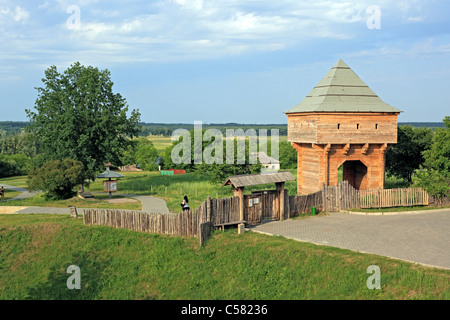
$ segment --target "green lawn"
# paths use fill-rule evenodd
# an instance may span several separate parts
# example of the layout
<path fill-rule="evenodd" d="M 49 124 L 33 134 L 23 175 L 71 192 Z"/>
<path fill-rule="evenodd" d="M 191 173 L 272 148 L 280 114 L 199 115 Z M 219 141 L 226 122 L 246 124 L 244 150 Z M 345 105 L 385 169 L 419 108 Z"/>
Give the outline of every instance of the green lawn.
<path fill-rule="evenodd" d="M 2 183 L 3 184 L 9 185 L 17 187 L 27 188 L 27 176 L 13 176 L 15 177 L 1 178 L 0 181 L 0 187 Z"/>
<path fill-rule="evenodd" d="M 153 143 L 153 145 L 160 155 L 162 155 L 167 147 L 170 147 L 172 144 L 171 137 L 157 136 L 151 135 L 146 138 L 149 140 Z"/>
<path fill-rule="evenodd" d="M 250 232 L 239 235 L 233 230 L 216 232 L 204 247 L 200 247 L 197 239 L 163 236 L 101 226 L 83 226 L 81 218 L 74 219 L 67 216 L 51 215 L 0 215 L 0 300 L 23 299 L 182 299 L 190 300 L 207 299 L 251 300 L 256 299 L 285 299 L 289 300 L 306 299 L 437 299 L 448 300 L 450 296 L 450 271 L 430 268 L 374 255 L 358 253 L 346 250 L 298 242 L 280 237 L 273 237 Z M 81 290 L 69 290 L 66 285 L 69 275 L 66 271 L 69 265 L 78 265 L 81 271 Z M 369 276 L 366 272 L 370 265 L 378 265 L 381 271 L 381 290 L 369 290 L 366 285 Z"/>

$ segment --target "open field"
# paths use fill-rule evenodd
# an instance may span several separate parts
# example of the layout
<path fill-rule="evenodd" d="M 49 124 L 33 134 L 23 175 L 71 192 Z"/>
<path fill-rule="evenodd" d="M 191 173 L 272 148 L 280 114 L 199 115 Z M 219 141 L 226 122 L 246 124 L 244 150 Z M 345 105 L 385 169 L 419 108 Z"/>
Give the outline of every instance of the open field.
<path fill-rule="evenodd" d="M 171 137 L 149 135 L 147 138 L 147 139 L 153 143 L 153 145 L 158 152 L 159 153 L 164 152 L 164 150 L 168 147 L 172 145 Z"/>
<path fill-rule="evenodd" d="M 450 271 L 430 268 L 378 256 L 358 253 L 346 250 L 298 242 L 280 237 L 272 237 L 250 232 L 238 236 L 235 230 L 216 232 L 204 247 L 199 247 L 197 239 L 162 236 L 100 226 L 83 226 L 81 218 L 77 219 L 57 215 L 0 215 L 0 260 L 3 268 L 0 277 L 0 299 L 185 299 L 189 300 L 204 299 L 270 299 L 450 299 Z M 66 284 L 69 275 L 65 272 L 69 265 L 78 265 L 81 271 L 81 290 L 68 290 Z M 381 290 L 369 290 L 366 285 L 369 275 L 365 272 L 370 265 L 379 265 L 381 272 Z"/>
<path fill-rule="evenodd" d="M 163 152 L 166 148 L 171 146 L 172 144 L 171 137 L 166 137 L 161 135 L 161 136 L 150 135 L 146 137 L 146 138 L 153 143 L 154 147 L 157 149 L 159 153 Z M 279 136 L 279 141 L 287 141 L 287 136 L 283 135 L 285 136 Z M 270 137 L 268 137 L 268 141 L 270 141 Z"/>

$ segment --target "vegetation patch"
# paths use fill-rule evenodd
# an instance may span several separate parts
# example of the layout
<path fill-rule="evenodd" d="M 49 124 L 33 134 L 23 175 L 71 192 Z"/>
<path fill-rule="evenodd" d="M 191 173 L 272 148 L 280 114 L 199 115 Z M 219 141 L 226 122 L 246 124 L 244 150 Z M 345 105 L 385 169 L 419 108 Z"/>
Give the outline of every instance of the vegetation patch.
<path fill-rule="evenodd" d="M 369 254 L 364 254 L 341 249 L 299 242 L 276 236 L 267 236 L 250 232 L 238 235 L 235 229 L 215 232 L 204 247 L 200 247 L 197 239 L 163 236 L 101 226 L 83 226 L 82 220 L 56 215 L 9 215 L 0 217 L 0 264 L 2 268 L 0 275 L 0 299 L 186 299 L 190 300 L 219 299 L 245 300 L 262 299 L 442 299 L 449 299 L 450 271 L 437 269 Z M 381 290 L 369 290 L 365 284 L 369 276 L 366 272 L 369 265 L 379 265 L 381 272 Z M 69 265 L 78 265 L 81 271 L 81 290 L 69 290 L 65 284 L 69 276 L 66 272 Z"/>

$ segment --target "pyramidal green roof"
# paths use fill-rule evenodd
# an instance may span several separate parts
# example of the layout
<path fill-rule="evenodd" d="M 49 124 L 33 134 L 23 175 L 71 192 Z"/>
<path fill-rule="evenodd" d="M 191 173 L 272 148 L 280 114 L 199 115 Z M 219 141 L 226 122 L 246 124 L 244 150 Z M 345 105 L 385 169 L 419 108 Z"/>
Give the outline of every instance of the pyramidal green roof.
<path fill-rule="evenodd" d="M 126 177 L 123 175 L 110 170 L 108 166 L 107 168 L 108 169 L 104 172 L 96 176 L 96 178 L 119 178 Z"/>
<path fill-rule="evenodd" d="M 317 112 L 378 112 L 399 113 L 401 111 L 391 106 L 380 99 L 353 71 L 344 61 L 339 60 L 333 67 L 305 98 L 300 104 L 285 112 L 286 113 Z"/>

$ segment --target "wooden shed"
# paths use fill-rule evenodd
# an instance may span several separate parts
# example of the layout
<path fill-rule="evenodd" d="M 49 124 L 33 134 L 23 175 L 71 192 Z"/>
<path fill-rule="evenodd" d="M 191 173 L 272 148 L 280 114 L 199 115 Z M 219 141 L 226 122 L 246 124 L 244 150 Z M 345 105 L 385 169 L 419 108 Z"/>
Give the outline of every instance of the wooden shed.
<path fill-rule="evenodd" d="M 339 60 L 336 64 L 308 95 L 304 99 L 301 103 L 286 112 L 288 119 L 288 140 L 297 151 L 298 157 L 298 194 L 306 194 L 316 192 L 320 190 L 323 183 L 327 186 L 336 186 L 338 182 L 338 170 L 342 165 L 343 175 L 343 180 L 347 180 L 354 188 L 362 190 L 384 188 L 385 166 L 385 154 L 392 144 L 397 143 L 397 117 L 401 111 L 389 105 L 380 99 L 343 61 Z"/>
<path fill-rule="evenodd" d="M 234 190 L 235 196 L 239 197 L 240 201 L 240 220 L 243 221 L 245 216 L 254 218 L 251 219 L 260 221 L 265 217 L 278 217 L 281 221 L 285 215 L 285 192 L 284 185 L 286 181 L 292 181 L 296 178 L 288 171 L 282 171 L 274 173 L 267 173 L 229 176 L 223 184 L 223 186 L 230 185 Z M 244 195 L 244 188 L 250 186 L 268 184 L 272 184 L 273 182 L 276 186 L 276 190 L 270 193 L 273 195 L 273 200 L 275 203 L 275 210 L 264 210 L 263 202 L 259 200 L 265 198 L 270 198 L 270 194 L 266 197 L 258 195 Z M 258 197 L 258 203 L 254 200 Z"/>

